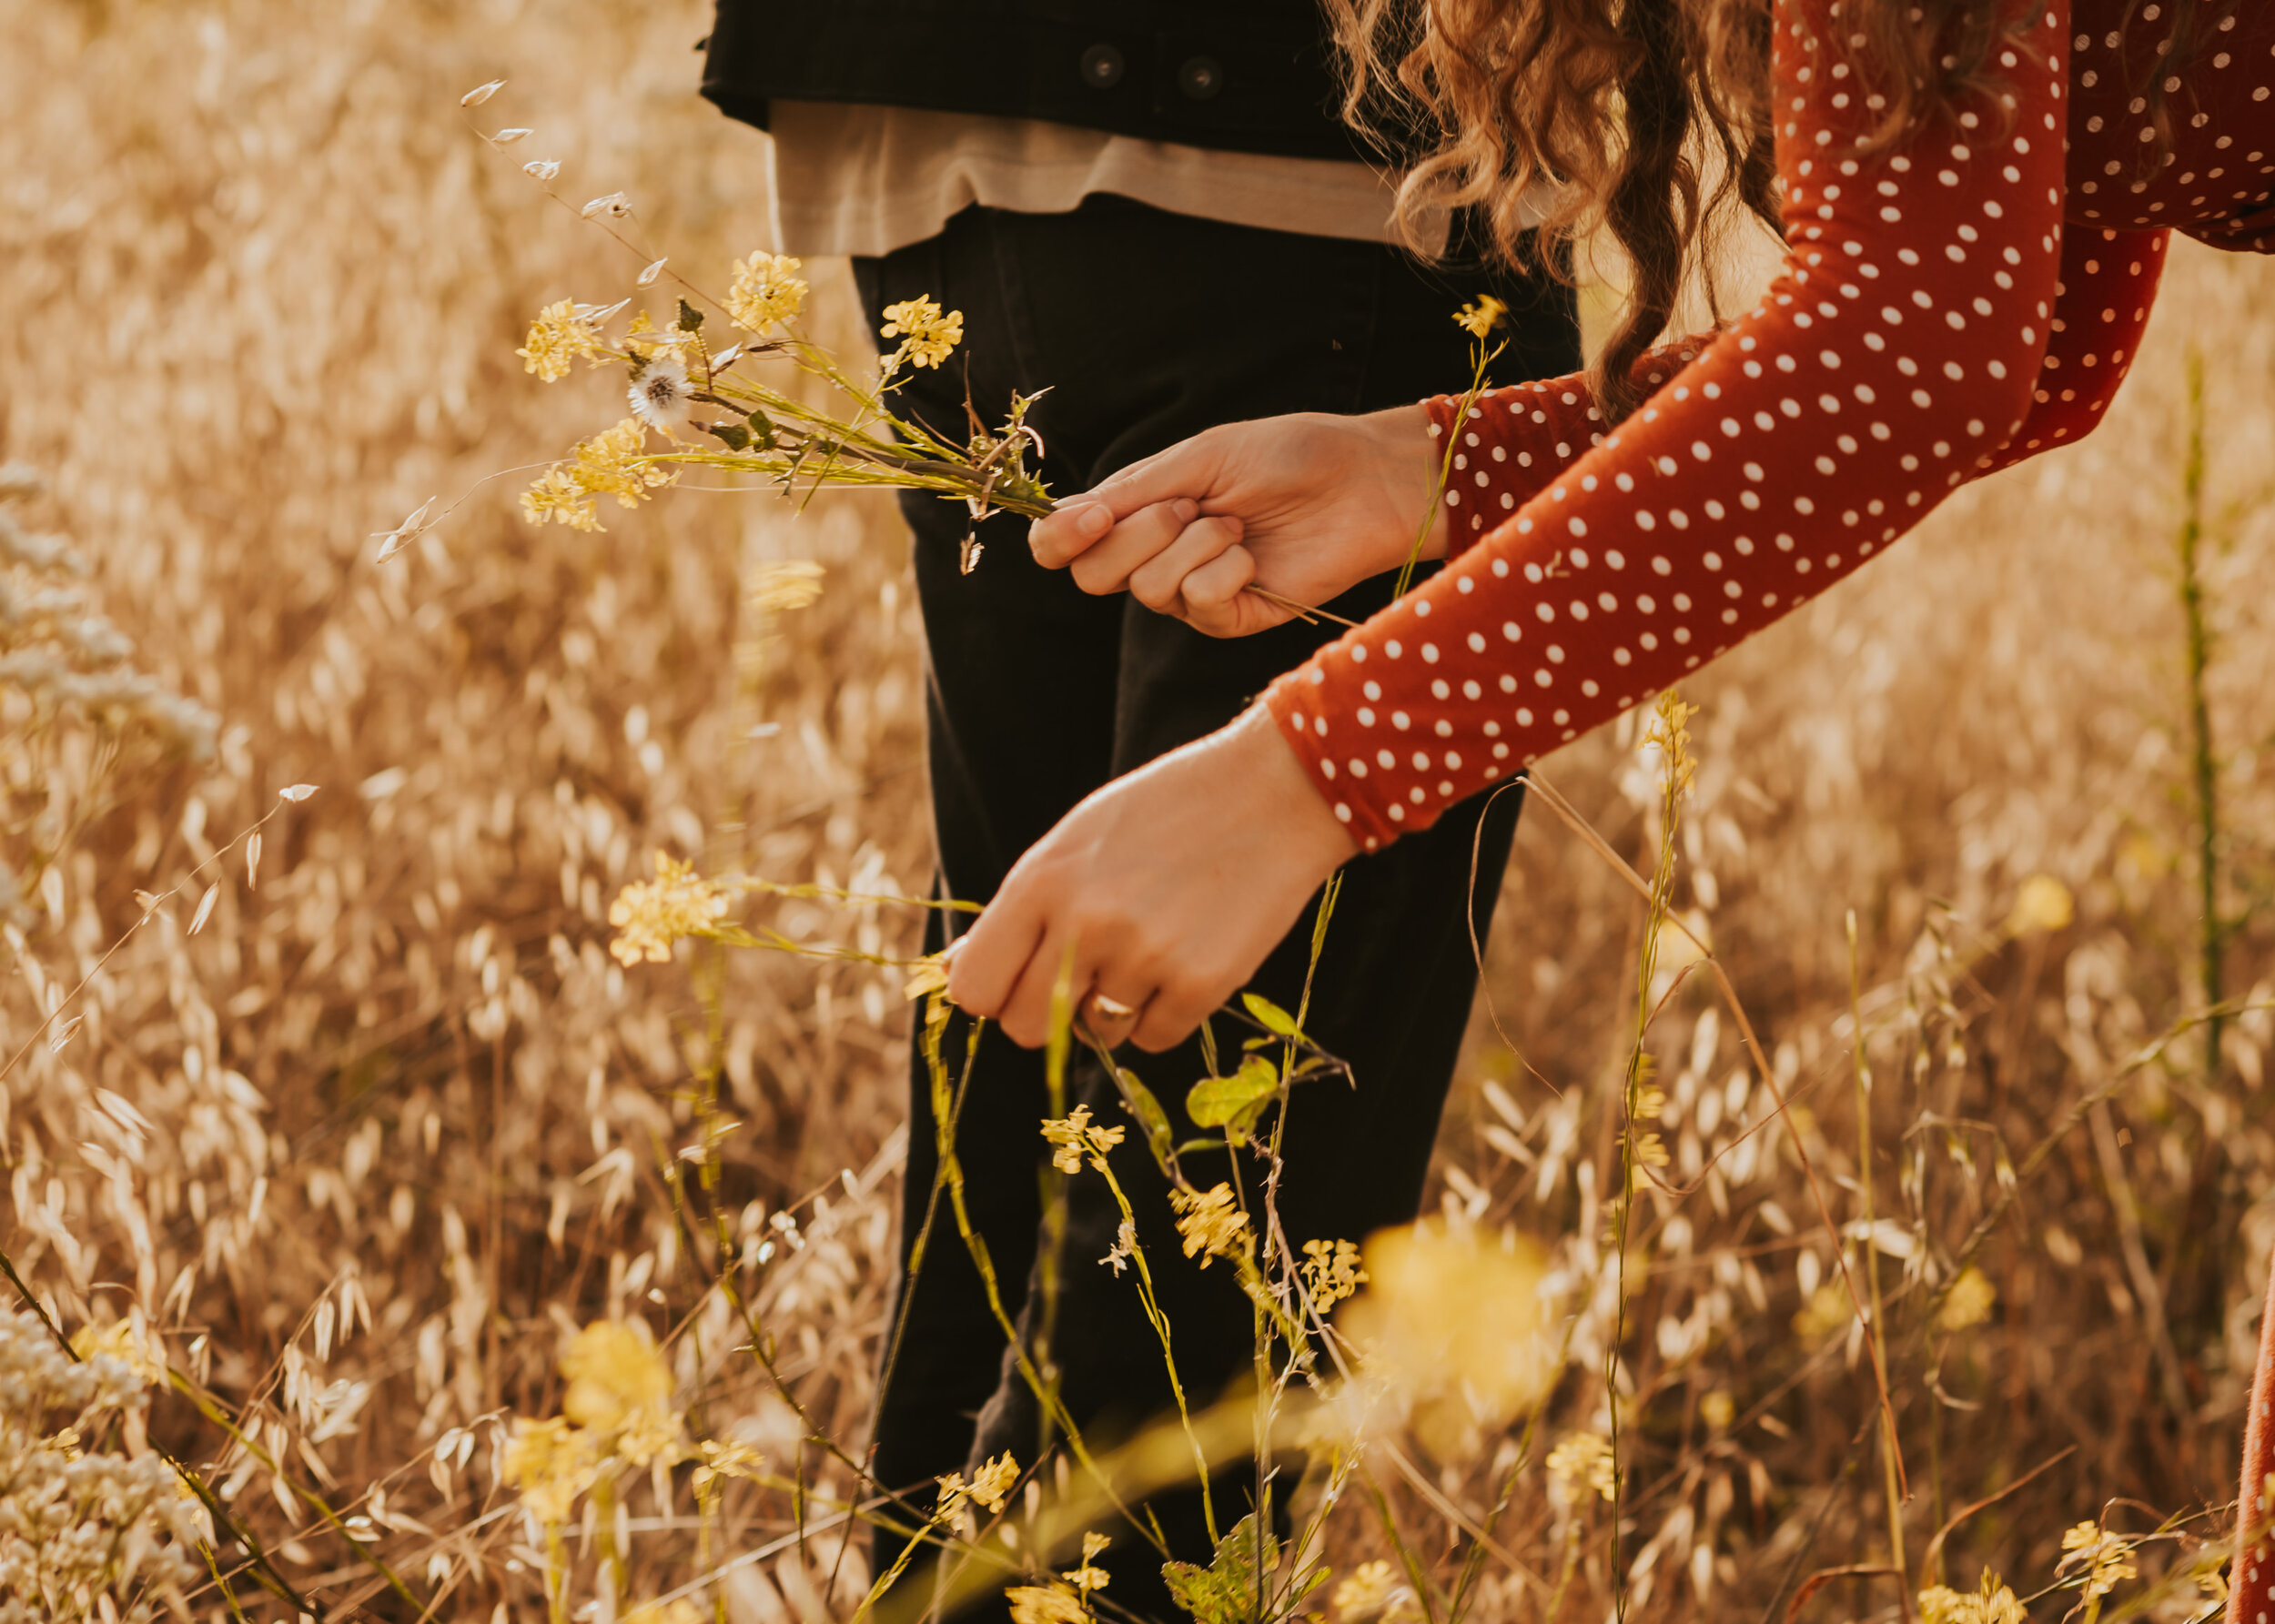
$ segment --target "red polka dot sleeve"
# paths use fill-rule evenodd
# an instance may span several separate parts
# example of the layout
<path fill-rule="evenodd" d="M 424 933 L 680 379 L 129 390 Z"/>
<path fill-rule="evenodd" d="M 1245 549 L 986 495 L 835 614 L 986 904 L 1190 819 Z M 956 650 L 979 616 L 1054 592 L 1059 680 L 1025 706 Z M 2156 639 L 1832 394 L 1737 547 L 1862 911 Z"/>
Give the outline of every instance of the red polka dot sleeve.
<path fill-rule="evenodd" d="M 1666 380 L 1639 412 L 1608 434 L 1577 379 L 1497 391 L 1458 424 L 1439 402 L 1432 430 L 1460 435 L 1450 499 L 1456 552 L 1441 574 L 1275 684 L 1265 701 L 1324 796 L 1371 851 L 1677 680 L 1843 578 L 1983 469 L 2081 434 L 2103 407 L 2136 346 L 2162 253 L 2160 237 L 2062 231 L 2069 5 L 2059 3 L 2002 58 L 2013 102 L 2003 118 L 1987 107 L 1917 136 L 1895 153 L 1864 155 L 1847 69 L 1819 41 L 1825 0 L 1797 0 L 1780 8 L 1774 65 L 1787 257 L 1764 300 L 1733 328 L 1654 357 Z"/>
<path fill-rule="evenodd" d="M 2237 1555 L 2230 1571 L 2230 1624 L 2267 1624 L 2275 1610 L 2275 1552 L 2267 1535 L 2275 1512 L 2275 1277 L 2270 1277 L 2267 1304 L 2263 1310 L 2262 1337 L 2246 1422 L 2238 1517 Z"/>

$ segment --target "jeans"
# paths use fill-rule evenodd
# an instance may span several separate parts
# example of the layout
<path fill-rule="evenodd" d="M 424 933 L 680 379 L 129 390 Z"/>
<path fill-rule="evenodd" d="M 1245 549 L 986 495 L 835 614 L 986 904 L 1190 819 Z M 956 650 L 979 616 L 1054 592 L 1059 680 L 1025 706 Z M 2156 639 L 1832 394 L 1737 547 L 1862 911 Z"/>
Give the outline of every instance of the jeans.
<path fill-rule="evenodd" d="M 1502 384 L 1573 370 L 1580 350 L 1571 289 L 1542 274 L 1431 269 L 1389 246 L 1238 227 L 1097 196 L 1067 215 L 966 209 L 938 237 L 854 266 L 873 324 L 887 304 L 925 295 L 965 314 L 965 345 L 949 367 L 912 376 L 900 407 L 958 439 L 969 397 L 984 422 L 999 422 L 1011 392 L 1051 387 L 1029 418 L 1049 448 L 1039 471 L 1062 496 L 1217 423 L 1304 410 L 1360 413 L 1467 387 L 1470 341 L 1451 318 L 1461 303 L 1489 290 L 1511 307 L 1512 338 L 1493 375 Z M 1084 796 L 1112 778 L 1223 725 L 1339 629 L 1297 621 L 1245 640 L 1214 641 L 1124 596 L 1091 597 L 1030 558 L 1020 519 L 1000 515 L 981 526 L 982 558 L 961 574 L 962 505 L 905 493 L 926 641 L 930 782 L 944 894 L 984 903 L 1020 854 Z M 1292 1096 L 1279 1206 L 1290 1244 L 1364 1236 L 1414 1218 L 1475 983 L 1468 913 L 1487 929 L 1522 792 L 1519 789 L 1350 864 L 1312 987 L 1310 1035 L 1352 1066 L 1353 1081 L 1306 1084 Z M 899 1352 L 881 1389 L 873 1468 L 882 1484 L 929 1493 L 929 1479 L 1004 1448 L 1034 1466 L 1041 1423 L 944 1199 L 921 1269 L 910 1279 L 907 1251 L 924 1223 L 938 1165 L 925 1067 L 915 1064 L 903 1217 Z M 1098 1265 L 1120 1222 L 1101 1178 L 1087 1170 L 1072 1178 L 1053 1355 L 1067 1409 L 1093 1445 L 1110 1445 L 1172 1408 L 1160 1348 L 1130 1279 Z M 1045 1187 L 1043 1061 L 990 1031 L 978 1053 L 956 1138 L 973 1226 L 984 1236 L 1007 1310 L 1028 1329 Z M 1228 1266 L 1201 1268 L 1182 1255 L 1161 1178 L 1135 1130 L 1113 1161 L 1133 1201 L 1188 1399 L 1203 1407 L 1250 1371 L 1253 1313 Z M 1111 1528 L 1109 1610 L 1175 1620 L 1149 1544 L 1127 1525 Z M 1181 1104 L 1207 1067 L 1191 1041 L 1164 1055 L 1123 1053 L 1191 1138 Z M 1290 1011 L 1301 997 L 1313 920 L 1306 913 L 1250 985 Z M 1198 1492 L 1173 1490 L 1150 1502 L 1177 1557 L 1209 1560 Z M 1129 1121 L 1102 1069 L 1078 1056 L 1067 1092 L 1108 1125 Z M 1214 1490 L 1221 1527 L 1249 1510 L 1252 1477 L 1236 1467 Z M 1358 586 L 1330 607 L 1358 620 L 1390 600 L 1389 575 Z M 1202 1187 L 1232 1172 L 1219 1151 L 1187 1158 Z M 935 914 L 927 950 L 939 949 L 955 916 Z M 901 1542 L 879 1534 L 880 1570 Z"/>

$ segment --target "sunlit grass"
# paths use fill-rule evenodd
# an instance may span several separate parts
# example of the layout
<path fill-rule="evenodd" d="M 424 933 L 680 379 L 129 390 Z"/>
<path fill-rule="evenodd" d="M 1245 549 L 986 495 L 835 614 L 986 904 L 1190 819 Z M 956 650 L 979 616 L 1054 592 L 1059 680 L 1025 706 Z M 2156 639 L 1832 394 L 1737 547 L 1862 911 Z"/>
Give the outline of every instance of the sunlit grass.
<path fill-rule="evenodd" d="M 625 192 L 642 224 L 715 287 L 763 239 L 758 142 L 693 99 L 703 5 L 303 9 L 245 0 L 204 10 L 17 3 L 1 9 L 2 459 L 46 476 L 9 515 L 89 560 L 85 602 L 126 635 L 134 668 L 219 717 L 210 759 L 126 748 L 0 682 L 0 858 L 26 881 L 0 956 L 1 1246 L 61 1332 L 127 1326 L 195 1391 L 156 1398 L 147 1424 L 262 1550 L 219 1553 L 250 1617 L 291 1617 L 259 1578 L 352 1616 L 416 1618 L 366 1553 L 443 1619 L 668 1598 L 763 1624 L 850 1616 L 871 1592 L 860 1462 L 886 1319 L 906 1096 L 905 979 L 927 884 L 918 642 L 898 530 L 882 499 L 664 492 L 597 537 L 525 525 L 513 498 L 564 447 L 622 413 L 622 378 L 529 379 L 513 352 L 539 309 L 632 294 L 643 264 L 537 197 L 517 164 L 556 157 L 575 197 Z M 2266 575 L 2275 365 L 2267 267 L 2181 252 L 2136 378 L 2096 440 L 1965 494 L 1921 536 L 1690 687 L 1696 777 L 1678 818 L 1632 723 L 1546 763 L 1589 841 L 1535 797 L 1486 960 L 1502 1044 L 1481 1010 L 1439 1145 L 1432 1234 L 1534 1269 L 1560 1378 L 1529 1414 L 1468 1389 L 1382 1400 L 1355 1451 L 1281 1486 L 1299 1518 L 1281 1577 L 1332 1569 L 1301 1606 L 1340 1617 L 1525 1619 L 1887 1617 L 1899 1604 L 1987 1624 L 1985 1569 L 2045 1619 L 2079 1602 L 2179 1623 L 2209 1605 L 2191 1570 L 2224 1528 L 2269 1245 L 2264 1009 L 2237 1013 L 2211 1054 L 2201 1024 L 2208 893 L 2230 998 L 2269 996 Z M 1147 1548 L 1110 1502 L 1249 1448 L 1249 1422 L 1194 1394 L 1188 1426 L 1042 1485 L 1032 1585 L 1077 1594 L 1085 1529 L 1114 1535 L 1098 1568 L 1127 1572 Z M 737 920 L 835 956 L 820 960 L 682 945 L 673 963 L 616 962 L 609 907 L 662 855 L 805 893 L 736 892 Z M 640 1319 L 655 1340 L 680 1465 L 572 1393 L 561 1362 L 590 1324 Z M 593 1432 L 554 1543 L 505 1478 L 515 1418 Z M 464 130 L 457 97 L 503 75 L 527 136 L 503 159 Z M 2204 355 L 2204 469 L 2182 609 L 2189 346 Z M 844 267 L 812 266 L 814 331 L 844 356 L 864 353 Z M 510 469 L 383 563 L 375 533 Z M 1190 1268 L 1165 1214 L 1143 1214 L 1148 1269 Z M 1890 1513 L 1882 1437 L 1911 1498 Z M 1198 1079 L 1144 1074 L 1176 1102 Z"/>

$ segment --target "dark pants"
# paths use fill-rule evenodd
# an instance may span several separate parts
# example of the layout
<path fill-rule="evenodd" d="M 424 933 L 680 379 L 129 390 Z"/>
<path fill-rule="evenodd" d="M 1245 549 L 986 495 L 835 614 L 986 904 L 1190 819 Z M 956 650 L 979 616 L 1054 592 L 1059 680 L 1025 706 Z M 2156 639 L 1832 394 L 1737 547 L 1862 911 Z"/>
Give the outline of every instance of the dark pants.
<path fill-rule="evenodd" d="M 1491 290 L 1512 306 L 1514 338 L 1493 371 L 1499 383 L 1565 373 L 1579 363 L 1570 292 L 1550 280 L 1429 270 L 1388 247 L 1228 226 L 1098 197 L 1070 215 L 1030 216 L 973 207 L 935 238 L 855 266 L 873 321 L 886 304 L 925 294 L 965 315 L 966 345 L 949 368 L 917 375 L 900 399 L 935 429 L 960 438 L 966 388 L 984 421 L 998 421 L 1012 391 L 1053 388 L 1030 418 L 1049 447 L 1040 472 L 1062 496 L 1214 424 L 1301 410 L 1360 413 L 1467 387 L 1468 341 L 1451 318 L 1463 301 Z M 960 575 L 961 506 L 914 493 L 905 499 L 927 640 L 931 784 L 945 891 L 984 903 L 1019 856 L 1081 798 L 1113 777 L 1223 725 L 1338 628 L 1296 622 L 1246 640 L 1213 641 L 1123 596 L 1094 598 L 1032 561 L 1017 518 L 989 520 L 977 569 Z M 1475 983 L 1464 904 L 1486 927 L 1512 833 L 1520 793 L 1507 794 L 1486 818 L 1474 896 L 1468 884 L 1481 808 L 1458 807 L 1431 831 L 1350 864 L 1312 992 L 1311 1034 L 1352 1065 L 1357 1084 L 1306 1084 L 1289 1109 L 1279 1207 L 1290 1243 L 1365 1236 L 1414 1217 Z M 901 1352 L 880 1398 L 875 1471 L 890 1487 L 917 1486 L 1003 1448 L 1032 1466 L 1040 1426 L 945 1202 L 915 1281 L 905 1267 L 938 1169 L 927 1084 L 917 1064 L 904 1203 Z M 1171 1407 L 1160 1350 L 1130 1280 L 1099 1266 L 1119 1223 L 1101 1178 L 1087 1170 L 1073 1179 L 1055 1347 L 1066 1404 L 1088 1439 L 1110 1443 Z M 956 1135 L 974 1224 L 984 1235 L 1011 1315 L 1022 1316 L 1037 1256 L 1046 1088 L 1041 1060 L 991 1032 L 984 1041 Z M 1163 1187 L 1136 1132 L 1113 1160 L 1135 1204 L 1188 1397 L 1203 1406 L 1250 1368 L 1253 1315 L 1227 1266 L 1202 1270 L 1181 1255 Z M 1146 1542 L 1117 1528 L 1107 1600 L 1139 1616 L 1175 1619 Z M 1196 1042 L 1160 1056 L 1124 1054 L 1190 1137 L 1181 1102 L 1206 1070 Z M 1299 1000 L 1312 925 L 1308 913 L 1250 983 L 1289 1010 Z M 1179 1558 L 1208 1561 L 1197 1495 L 1162 1495 L 1153 1505 Z M 1100 1067 L 1078 1062 L 1068 1088 L 1107 1124 L 1128 1122 Z M 1389 600 L 1390 576 L 1358 587 L 1331 607 L 1356 620 Z M 1242 1472 L 1215 1490 L 1225 1526 L 1248 1509 Z M 1228 1174 L 1222 1155 L 1188 1159 L 1203 1186 Z"/>

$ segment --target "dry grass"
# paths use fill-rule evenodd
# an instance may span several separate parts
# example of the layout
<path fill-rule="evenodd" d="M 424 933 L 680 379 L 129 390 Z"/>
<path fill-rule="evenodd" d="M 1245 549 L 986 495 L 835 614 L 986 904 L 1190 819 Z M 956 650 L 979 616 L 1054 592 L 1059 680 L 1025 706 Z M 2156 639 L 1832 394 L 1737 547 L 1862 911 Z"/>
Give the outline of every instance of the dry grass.
<path fill-rule="evenodd" d="M 544 390 L 511 350 L 522 321 L 561 296 L 608 298 L 637 268 L 460 124 L 456 97 L 503 75 L 482 125 L 533 124 L 511 157 L 560 156 L 567 191 L 629 190 L 651 239 L 717 280 L 760 237 L 757 142 L 693 99 L 703 6 L 0 4 L 0 456 L 53 482 L 33 519 L 69 533 L 143 666 L 219 713 L 216 759 L 129 762 L 20 915 L 1 1013 L 9 1054 L 83 977 L 85 1024 L 0 1082 L 1 1244 L 66 1328 L 144 1314 L 293 1482 L 366 1508 L 383 1485 L 380 1548 L 437 1618 L 531 1608 L 540 1595 L 499 1481 L 495 1421 L 553 1412 L 556 1357 L 574 1326 L 611 1313 L 693 1327 L 673 1345 L 701 1426 L 754 1443 L 826 1497 L 850 1486 L 733 1350 L 656 1169 L 686 1140 L 690 1083 L 711 1059 L 696 984 L 681 966 L 623 972 L 606 957 L 606 902 L 660 850 L 796 881 L 921 890 L 925 867 L 917 637 L 895 522 L 875 499 L 779 507 L 687 490 L 594 537 L 527 529 L 510 509 L 514 480 L 484 489 L 401 559 L 377 565 L 369 533 L 607 420 L 600 383 Z M 1997 1305 L 1986 1324 L 1936 1330 L 1926 1302 L 2003 1177 L 2126 1057 L 2200 1004 L 2178 519 L 2186 354 L 2200 348 L 2209 403 L 2211 716 L 2220 758 L 2230 994 L 2265 985 L 2275 277 L 2263 266 L 2179 253 L 2132 387 L 2091 445 L 1968 492 L 1897 553 L 1738 655 L 1691 694 L 1704 706 L 1674 903 L 1696 912 L 1805 1114 L 1803 1140 L 1836 1218 L 1857 1217 L 1856 1118 L 1844 913 L 1855 910 L 1909 1569 L 1946 1516 L 2073 1449 L 2053 1470 L 1958 1528 L 1950 1583 L 1988 1565 L 2027 1595 L 2054 1578 L 2060 1529 L 2107 1507 L 2114 1528 L 2230 1499 L 2266 1265 L 2275 1146 L 2259 1110 L 2264 1014 L 2231 1024 L 2218 1064 L 2187 1032 L 2052 1147 L 1977 1256 Z M 1793 1151 L 1777 1131 L 1738 1142 L 1764 1108 L 1702 977 L 1673 994 L 1653 1042 L 1682 1199 L 1645 1195 L 1626 1341 L 1630 1611 L 1781 1617 L 1801 1576 L 1887 1558 L 1869 1360 L 1837 1314 L 1796 1330 L 1813 1287 L 1838 1277 Z M 1587 1305 L 1542 1444 L 1608 1417 L 1601 1343 L 1611 1305 L 1599 1284 L 1642 903 L 1553 818 L 1529 815 L 1491 946 L 1489 988 L 1517 1058 L 1481 1018 L 1441 1140 L 1440 1199 L 1459 1224 L 1512 1225 L 1548 1245 Z M 804 1230 L 762 1276 L 783 1373 L 816 1423 L 857 1447 L 876 1353 L 896 1188 L 905 1014 L 877 971 L 750 955 L 724 961 L 719 1061 L 743 1125 L 723 1150 L 725 1192 L 753 1236 L 794 1210 Z M 1534 1469 L 1519 1478 L 1478 1599 L 1484 1617 L 1602 1617 L 1610 1521 Z M 153 1429 L 227 1486 L 280 1571 L 336 1608 L 376 1589 L 344 1541 L 177 1400 Z M 1509 1451 L 1495 1437 L 1386 1473 L 1387 1503 L 1424 1561 L 1460 1559 L 1448 1504 L 1482 1516 Z M 16 868 L 105 764 L 9 711 L 1 857 Z M 1551 777 L 1614 845 L 1647 870 L 1656 788 L 1624 739 L 1601 736 L 1550 763 Z M 867 1579 L 833 1535 L 737 1566 L 730 1616 L 843 1616 Z M 794 935 L 906 949 L 907 917 L 793 903 L 768 916 Z M 828 566 L 814 608 L 762 625 L 736 584 L 770 560 Z M 635 1596 L 696 1576 L 686 1521 L 633 1527 Z M 2077 899 L 2053 932 L 2001 929 L 2026 880 L 2051 874 Z M 791 1529 L 784 1497 L 738 1488 L 727 1502 L 736 1551 Z M 1807 1603 L 1812 1617 L 1886 1614 L 1886 1580 L 1844 1580 Z M 1386 1552 L 1353 1496 L 1336 1515 L 1344 1563 Z M 824 278 L 824 330 L 852 345 L 849 287 Z M 256 885 L 237 833 L 270 813 Z M 370 1328 L 343 1338 L 342 1306 L 368 1303 Z"/>

